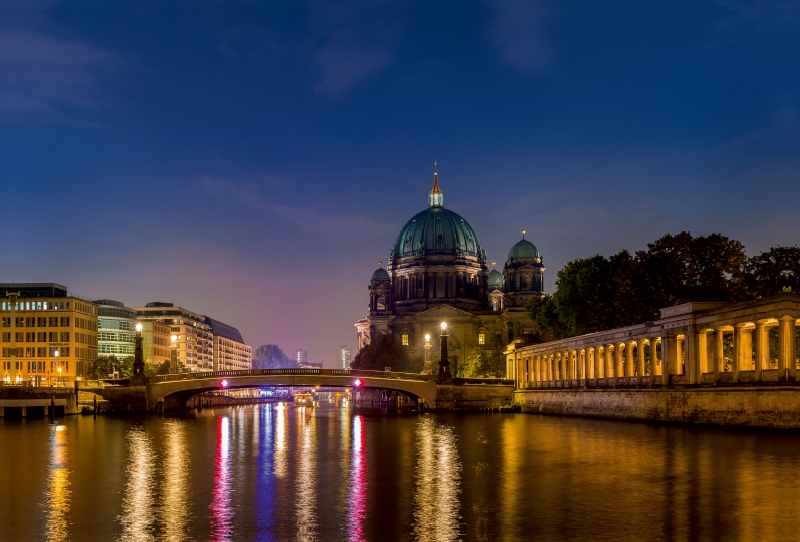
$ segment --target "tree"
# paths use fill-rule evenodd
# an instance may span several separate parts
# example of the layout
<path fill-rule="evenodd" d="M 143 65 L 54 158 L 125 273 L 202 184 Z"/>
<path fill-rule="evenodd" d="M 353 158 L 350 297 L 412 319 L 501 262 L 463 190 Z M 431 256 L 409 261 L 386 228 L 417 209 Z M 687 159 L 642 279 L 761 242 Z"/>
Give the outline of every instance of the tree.
<path fill-rule="evenodd" d="M 391 335 L 378 335 L 356 355 L 351 365 L 353 369 L 382 371 L 387 367 L 396 372 L 421 372 L 423 367 L 423 360 L 419 358 L 411 359 L 404 348 L 394 341 Z"/>
<path fill-rule="evenodd" d="M 291 368 L 295 368 L 299 367 L 298 362 L 288 357 L 277 345 L 269 344 L 257 347 L 253 359 L 253 368 L 258 369 Z"/>
<path fill-rule="evenodd" d="M 93 380 L 106 379 L 116 370 L 120 379 L 129 378 L 132 376 L 134 357 L 127 357 L 120 360 L 115 356 L 100 356 L 94 362 L 90 363 L 86 378 Z"/>
<path fill-rule="evenodd" d="M 170 361 L 164 361 L 164 362 L 155 366 L 151 364 L 145 364 L 145 373 L 146 377 L 163 375 L 169 374 L 170 366 Z"/>
<path fill-rule="evenodd" d="M 771 296 L 786 292 L 800 293 L 800 247 L 784 247 L 778 246 L 751 258 L 747 261 L 744 283 L 744 288 L 747 298 L 757 298 Z"/>
<path fill-rule="evenodd" d="M 501 378 L 505 376 L 506 370 L 506 360 L 502 349 L 488 349 L 476 347 L 469 352 L 466 358 L 461 372 L 464 377 L 495 378 Z"/>

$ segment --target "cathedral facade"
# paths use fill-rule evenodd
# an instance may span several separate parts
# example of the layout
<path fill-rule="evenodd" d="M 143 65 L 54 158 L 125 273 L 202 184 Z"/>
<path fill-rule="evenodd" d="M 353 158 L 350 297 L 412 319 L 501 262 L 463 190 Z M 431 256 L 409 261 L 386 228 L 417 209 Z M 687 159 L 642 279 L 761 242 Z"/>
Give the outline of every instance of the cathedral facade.
<path fill-rule="evenodd" d="M 356 323 L 359 351 L 378 335 L 387 334 L 413 358 L 424 357 L 427 335 L 430 346 L 438 351 L 441 321 L 447 323 L 449 357 L 453 374 L 460 377 L 459 364 L 473 348 L 500 348 L 511 342 L 520 334 L 533 331 L 532 323 L 524 312 L 525 303 L 533 297 L 543 297 L 544 266 L 537 248 L 524 238 L 511 248 L 502 273 L 493 268 L 489 270 L 485 251 L 481 246 L 476 233 L 465 219 L 444 207 L 443 196 L 435 171 L 427 208 L 413 216 L 401 230 L 389 254 L 386 269 L 382 264 L 373 274 L 369 284 L 369 315 Z"/>

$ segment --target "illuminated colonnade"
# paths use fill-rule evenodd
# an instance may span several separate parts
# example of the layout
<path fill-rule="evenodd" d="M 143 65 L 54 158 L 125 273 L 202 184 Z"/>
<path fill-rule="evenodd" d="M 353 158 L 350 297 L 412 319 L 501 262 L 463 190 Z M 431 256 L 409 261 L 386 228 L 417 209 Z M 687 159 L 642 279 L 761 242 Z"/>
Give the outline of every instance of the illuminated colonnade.
<path fill-rule="evenodd" d="M 795 382 L 797 373 L 796 328 L 800 314 L 800 296 L 792 294 L 781 295 L 743 303 L 721 302 L 689 302 L 662 309 L 660 319 L 654 322 L 538 344 L 511 343 L 507 349 L 509 378 L 514 380 L 517 388 L 605 387 L 727 384 L 757 382 Z M 770 356 L 770 332 L 778 339 L 776 356 Z"/>

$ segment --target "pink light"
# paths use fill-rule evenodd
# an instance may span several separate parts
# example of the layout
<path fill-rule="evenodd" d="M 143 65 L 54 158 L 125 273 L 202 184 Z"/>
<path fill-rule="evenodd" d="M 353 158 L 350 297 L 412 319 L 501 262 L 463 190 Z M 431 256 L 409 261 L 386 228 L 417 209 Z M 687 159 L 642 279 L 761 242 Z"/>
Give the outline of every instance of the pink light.
<path fill-rule="evenodd" d="M 362 385 L 362 381 L 360 379 L 356 379 L 354 383 L 355 387 L 360 387 Z"/>
<path fill-rule="evenodd" d="M 220 383 L 222 387 L 227 387 L 228 385 L 228 381 L 226 380 L 222 380 Z"/>

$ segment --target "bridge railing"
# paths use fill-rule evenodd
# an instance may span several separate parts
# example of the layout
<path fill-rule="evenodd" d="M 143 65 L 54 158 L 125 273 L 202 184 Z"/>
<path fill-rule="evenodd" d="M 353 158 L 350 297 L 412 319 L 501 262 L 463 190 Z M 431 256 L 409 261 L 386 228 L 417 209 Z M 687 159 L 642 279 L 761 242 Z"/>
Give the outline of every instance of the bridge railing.
<path fill-rule="evenodd" d="M 254 376 L 266 375 L 289 376 L 343 376 L 371 378 L 393 378 L 405 380 L 435 381 L 436 376 L 413 373 L 390 372 L 384 371 L 354 370 L 305 368 L 280 368 L 274 369 L 230 370 L 174 374 L 149 377 L 147 382 L 152 383 L 198 379 L 229 377 Z"/>

